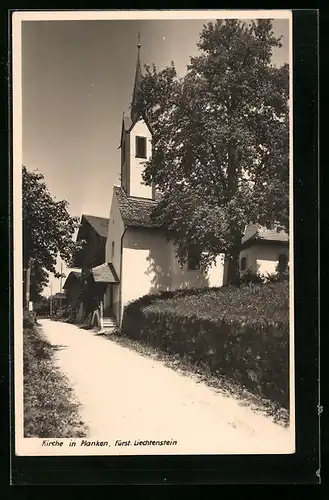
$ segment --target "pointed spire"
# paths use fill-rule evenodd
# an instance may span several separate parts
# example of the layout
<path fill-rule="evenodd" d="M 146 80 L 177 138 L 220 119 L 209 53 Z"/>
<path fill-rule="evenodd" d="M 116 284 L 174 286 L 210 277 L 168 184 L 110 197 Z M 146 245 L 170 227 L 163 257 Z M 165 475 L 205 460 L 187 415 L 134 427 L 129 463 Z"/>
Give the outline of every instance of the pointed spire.
<path fill-rule="evenodd" d="M 142 75 L 140 59 L 140 50 L 141 46 L 140 41 L 140 34 L 138 34 L 138 39 L 137 50 L 138 48 L 137 61 L 135 75 L 134 89 L 133 92 L 131 107 L 131 118 L 133 122 L 136 117 L 137 117 L 136 108 L 138 92 L 139 92 L 142 80 Z"/>

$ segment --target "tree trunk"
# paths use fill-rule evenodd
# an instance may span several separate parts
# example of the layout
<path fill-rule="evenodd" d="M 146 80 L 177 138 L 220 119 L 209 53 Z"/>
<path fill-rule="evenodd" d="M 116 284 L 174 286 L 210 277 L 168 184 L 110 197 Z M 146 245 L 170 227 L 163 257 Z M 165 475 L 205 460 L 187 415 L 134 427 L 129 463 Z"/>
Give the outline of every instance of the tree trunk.
<path fill-rule="evenodd" d="M 239 258 L 239 252 L 234 252 L 231 254 L 226 256 L 227 275 L 226 276 L 226 284 L 231 285 L 238 286 L 240 283 L 240 279 Z"/>

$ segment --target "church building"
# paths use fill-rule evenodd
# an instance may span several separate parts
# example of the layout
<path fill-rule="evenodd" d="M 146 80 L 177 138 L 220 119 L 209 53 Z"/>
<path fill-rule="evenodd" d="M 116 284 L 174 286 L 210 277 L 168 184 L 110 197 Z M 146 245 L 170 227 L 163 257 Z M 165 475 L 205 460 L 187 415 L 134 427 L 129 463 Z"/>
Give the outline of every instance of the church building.
<path fill-rule="evenodd" d="M 104 241 L 105 252 L 103 263 L 95 262 L 89 266 L 93 287 L 97 292 L 98 309 L 100 313 L 101 328 L 121 324 L 125 305 L 141 296 L 169 290 L 203 287 L 221 287 L 224 282 L 224 255 L 220 254 L 213 265 L 206 272 L 201 268 L 199 257 L 194 254 L 189 255 L 184 267 L 180 267 L 173 242 L 167 240 L 164 230 L 155 223 L 150 216 L 157 203 L 158 197 L 155 188 L 144 184 L 142 176 L 145 162 L 152 156 L 152 131 L 145 116 L 134 111 L 138 91 L 142 78 L 140 58 L 140 44 L 138 44 L 138 54 L 130 116 L 122 116 L 120 148 L 121 152 L 121 168 L 120 185 L 113 186 L 109 219 L 102 220 L 102 227 L 95 217 L 83 216 L 87 221 L 85 225 L 96 228 Z M 250 269 L 255 272 L 261 269 L 262 273 L 274 272 L 278 262 L 283 259 L 288 260 L 288 238 L 286 234 L 263 230 L 259 232 L 257 226 L 248 228 L 242 243 L 240 258 L 240 272 Z M 93 252 L 87 251 L 89 257 L 95 254 L 100 255 L 99 251 L 93 247 Z"/>
<path fill-rule="evenodd" d="M 102 267 L 105 281 L 107 281 L 104 297 L 104 316 L 112 315 L 120 325 L 124 307 L 127 303 L 147 294 L 161 291 L 192 287 L 221 286 L 223 282 L 223 255 L 218 256 L 216 263 L 206 274 L 201 270 L 199 260 L 191 255 L 184 267 L 180 268 L 173 243 L 168 241 L 163 230 L 152 222 L 151 213 L 157 201 L 154 186 L 146 186 L 142 179 L 144 164 L 152 155 L 152 132 L 146 118 L 133 112 L 129 117 L 123 116 L 122 120 L 120 145 L 121 153 L 121 184 L 113 188 L 105 255 L 105 262 Z M 133 110 L 139 85 L 141 81 L 140 44 L 138 44 L 138 54 L 131 110 Z"/>

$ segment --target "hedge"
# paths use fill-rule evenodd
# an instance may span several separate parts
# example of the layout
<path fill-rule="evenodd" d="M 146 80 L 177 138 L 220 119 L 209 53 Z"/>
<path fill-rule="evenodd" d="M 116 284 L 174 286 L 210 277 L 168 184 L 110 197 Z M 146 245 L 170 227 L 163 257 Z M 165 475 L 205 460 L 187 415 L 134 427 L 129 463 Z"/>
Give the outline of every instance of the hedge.
<path fill-rule="evenodd" d="M 238 288 L 207 289 L 170 292 L 143 297 L 125 307 L 121 332 L 133 339 L 142 341 L 171 353 L 186 357 L 196 365 L 207 366 L 212 373 L 226 376 L 235 380 L 252 392 L 279 403 L 287 409 L 289 405 L 289 297 L 288 282 L 264 285 L 248 285 Z"/>

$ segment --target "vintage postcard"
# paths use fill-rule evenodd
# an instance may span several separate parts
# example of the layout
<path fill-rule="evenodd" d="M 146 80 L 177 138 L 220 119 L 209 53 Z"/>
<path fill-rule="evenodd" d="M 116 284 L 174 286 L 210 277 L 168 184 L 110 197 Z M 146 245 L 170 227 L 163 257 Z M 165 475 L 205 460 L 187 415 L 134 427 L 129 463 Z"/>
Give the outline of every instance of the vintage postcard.
<path fill-rule="evenodd" d="M 295 454 L 293 202 L 292 181 L 292 14 L 289 10 L 225 11 L 116 11 L 16 11 L 12 18 L 14 301 L 14 340 L 15 454 L 21 456 L 216 455 Z"/>

